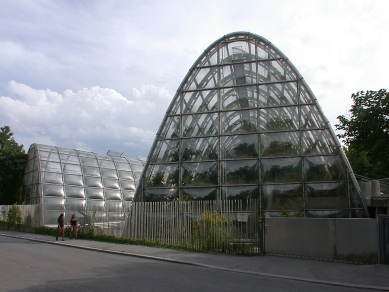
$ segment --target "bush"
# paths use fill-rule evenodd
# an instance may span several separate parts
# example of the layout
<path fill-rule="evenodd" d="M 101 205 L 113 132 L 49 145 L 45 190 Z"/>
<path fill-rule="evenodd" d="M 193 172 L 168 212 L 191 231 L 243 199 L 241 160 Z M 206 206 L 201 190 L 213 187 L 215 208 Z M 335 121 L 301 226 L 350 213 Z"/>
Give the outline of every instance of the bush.
<path fill-rule="evenodd" d="M 18 224 L 20 224 L 19 225 L 23 223 L 22 212 L 21 208 L 17 206 L 16 202 L 15 204 L 11 205 L 13 206 L 9 209 L 7 216 L 7 221 L 6 221 L 8 226 L 14 226 Z"/>

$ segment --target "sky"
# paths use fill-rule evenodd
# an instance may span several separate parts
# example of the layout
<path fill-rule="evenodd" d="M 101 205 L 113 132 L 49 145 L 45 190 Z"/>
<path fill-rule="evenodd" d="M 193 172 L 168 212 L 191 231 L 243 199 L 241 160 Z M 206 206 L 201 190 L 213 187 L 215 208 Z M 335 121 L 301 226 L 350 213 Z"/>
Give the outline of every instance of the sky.
<path fill-rule="evenodd" d="M 238 31 L 251 32 L 267 39 L 288 57 L 309 85 L 334 130 L 338 115 L 346 115 L 352 104 L 351 94 L 363 90 L 377 90 L 388 87 L 389 49 L 389 0 L 296 0 L 248 1 L 225 0 L 221 1 L 151 0 L 96 1 L 64 0 L 0 0 L 0 126 L 9 125 L 15 140 L 27 150 L 34 143 L 70 148 L 80 148 L 102 153 L 112 150 L 123 152 L 126 157 L 147 156 L 166 111 L 180 84 L 191 66 L 210 44 L 226 34 Z"/>

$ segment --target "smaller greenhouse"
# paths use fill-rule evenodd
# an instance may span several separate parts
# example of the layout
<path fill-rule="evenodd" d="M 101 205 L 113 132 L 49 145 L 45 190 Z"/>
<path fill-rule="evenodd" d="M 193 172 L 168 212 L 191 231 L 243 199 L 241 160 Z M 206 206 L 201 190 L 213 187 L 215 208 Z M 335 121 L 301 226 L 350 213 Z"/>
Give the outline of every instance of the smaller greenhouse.
<path fill-rule="evenodd" d="M 60 213 L 65 213 L 65 216 L 70 218 L 70 214 L 75 213 L 79 220 L 80 224 L 96 223 L 105 224 L 122 224 L 125 214 L 129 210 L 144 164 L 145 159 L 140 157 L 134 159 L 121 157 L 122 153 L 114 151 L 110 151 L 106 154 L 97 153 L 80 149 L 70 149 L 33 143 L 28 150 L 28 160 L 25 171 L 24 180 L 24 196 L 25 204 L 36 206 L 39 219 L 35 218 L 36 224 L 50 226 L 56 225 L 56 221 Z"/>

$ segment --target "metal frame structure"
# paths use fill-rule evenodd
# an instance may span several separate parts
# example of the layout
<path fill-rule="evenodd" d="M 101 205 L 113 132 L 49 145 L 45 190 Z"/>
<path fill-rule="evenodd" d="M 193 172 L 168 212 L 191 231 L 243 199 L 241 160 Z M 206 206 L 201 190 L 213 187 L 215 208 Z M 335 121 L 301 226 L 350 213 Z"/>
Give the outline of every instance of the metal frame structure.
<path fill-rule="evenodd" d="M 166 113 L 151 149 L 135 195 L 135 201 L 143 201 L 260 199 L 260 217 L 290 216 L 313 217 L 369 217 L 354 175 L 339 142 L 315 97 L 302 77 L 285 55 L 266 39 L 254 34 L 243 32 L 236 32 L 224 36 L 210 45 L 192 66 L 179 87 Z"/>

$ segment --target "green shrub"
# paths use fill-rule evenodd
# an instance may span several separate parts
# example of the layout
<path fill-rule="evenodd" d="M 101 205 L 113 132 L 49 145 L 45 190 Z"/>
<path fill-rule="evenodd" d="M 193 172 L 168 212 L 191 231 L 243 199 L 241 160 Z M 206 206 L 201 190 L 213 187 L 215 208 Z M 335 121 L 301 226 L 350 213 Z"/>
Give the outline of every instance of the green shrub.
<path fill-rule="evenodd" d="M 18 224 L 20 224 L 19 225 L 23 223 L 22 212 L 21 208 L 20 208 L 15 202 L 9 210 L 7 216 L 7 221 L 6 221 L 8 226 L 14 226 Z"/>

